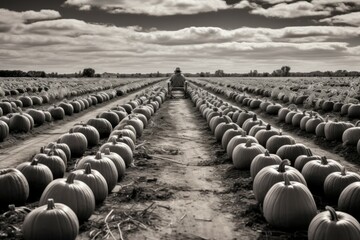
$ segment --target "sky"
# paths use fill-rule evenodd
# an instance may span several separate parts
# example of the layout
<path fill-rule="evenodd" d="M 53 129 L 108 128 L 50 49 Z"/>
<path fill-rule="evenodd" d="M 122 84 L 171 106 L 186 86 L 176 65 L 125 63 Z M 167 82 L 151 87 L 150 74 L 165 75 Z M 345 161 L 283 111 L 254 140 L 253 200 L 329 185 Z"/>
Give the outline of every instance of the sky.
<path fill-rule="evenodd" d="M 185 72 L 213 72 L 220 69 L 227 73 L 245 73 L 255 69 L 259 72 L 271 72 L 285 65 L 290 66 L 292 72 L 351 70 L 360 71 L 360 0 L 309 0 L 305 1 L 289 0 L 61 0 L 0 0 L 0 69 L 41 70 L 48 72 L 73 73 L 91 66 L 98 73 L 106 72 L 125 73 L 171 72 L 178 66 Z"/>

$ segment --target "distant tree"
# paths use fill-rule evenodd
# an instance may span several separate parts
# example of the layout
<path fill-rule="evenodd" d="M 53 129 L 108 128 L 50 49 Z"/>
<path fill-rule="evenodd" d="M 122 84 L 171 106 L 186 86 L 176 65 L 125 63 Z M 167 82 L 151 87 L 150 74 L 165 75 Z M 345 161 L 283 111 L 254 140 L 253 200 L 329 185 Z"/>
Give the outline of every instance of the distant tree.
<path fill-rule="evenodd" d="M 224 71 L 219 69 L 220 70 L 216 70 L 214 76 L 217 77 L 223 77 L 225 75 Z"/>
<path fill-rule="evenodd" d="M 282 75 L 285 76 L 289 76 L 289 73 L 291 68 L 288 66 L 283 66 L 281 67 Z"/>
<path fill-rule="evenodd" d="M 95 75 L 95 70 L 92 68 L 85 68 L 82 73 L 82 76 L 85 77 L 94 77 Z"/>

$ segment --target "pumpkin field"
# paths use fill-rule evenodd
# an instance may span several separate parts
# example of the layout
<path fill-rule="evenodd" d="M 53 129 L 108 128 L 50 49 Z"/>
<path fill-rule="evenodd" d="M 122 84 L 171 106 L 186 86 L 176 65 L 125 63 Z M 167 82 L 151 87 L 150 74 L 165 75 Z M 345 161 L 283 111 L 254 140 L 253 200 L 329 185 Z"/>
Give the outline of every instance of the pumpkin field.
<path fill-rule="evenodd" d="M 360 102 L 359 78 L 329 78 L 295 77 L 263 78 L 241 77 L 198 78 L 187 78 L 186 92 L 176 91 L 169 93 L 167 78 L 20 79 L 0 78 L 0 187 L 0 239 L 51 239 L 55 240 L 88 239 L 285 239 L 360 239 Z"/>

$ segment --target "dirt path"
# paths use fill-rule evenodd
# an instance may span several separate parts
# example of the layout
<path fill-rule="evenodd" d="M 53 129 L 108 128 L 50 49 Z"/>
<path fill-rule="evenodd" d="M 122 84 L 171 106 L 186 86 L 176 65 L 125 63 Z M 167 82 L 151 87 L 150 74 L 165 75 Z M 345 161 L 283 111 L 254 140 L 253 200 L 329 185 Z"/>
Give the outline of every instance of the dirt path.
<path fill-rule="evenodd" d="M 101 112 L 105 111 L 118 104 L 122 104 L 134 98 L 140 91 L 134 91 L 136 92 L 115 99 L 104 103 L 93 106 L 86 110 L 81 113 L 76 114 L 63 120 L 48 124 L 42 128 L 42 126 L 34 129 L 32 133 L 25 136 L 25 140 L 14 139 L 13 143 L 10 142 L 6 148 L 0 149 L 0 168 L 13 167 L 17 166 L 20 163 L 31 160 L 32 156 L 37 153 L 42 146 L 46 145 L 50 142 L 55 141 L 63 134 L 68 132 L 68 131 L 74 124 L 82 121 L 85 122 L 89 119 L 94 117 Z"/>
<path fill-rule="evenodd" d="M 220 195 L 227 190 L 222 181 L 222 176 L 226 168 L 221 169 L 215 166 L 205 166 L 204 162 L 209 162 L 216 159 L 214 146 L 218 145 L 207 127 L 206 123 L 188 99 L 175 99 L 167 101 L 153 119 L 152 126 L 145 130 L 143 141 L 147 142 L 147 151 L 153 159 L 136 161 L 137 168 L 131 169 L 122 185 L 133 184 L 132 180 L 137 179 L 136 183 L 141 197 L 146 196 L 145 192 L 154 194 L 149 200 L 156 200 L 143 202 L 138 198 L 132 203 L 144 207 L 154 203 L 158 206 L 154 212 L 158 217 L 154 224 L 157 228 L 151 228 L 127 235 L 127 239 L 254 239 L 258 235 L 250 229 L 239 232 L 235 230 L 234 216 L 223 209 L 223 203 Z M 130 203 L 126 205 L 122 204 L 122 208 L 133 208 Z M 164 190 L 170 195 L 165 196 L 160 192 Z M 135 192 L 124 190 L 123 194 Z"/>

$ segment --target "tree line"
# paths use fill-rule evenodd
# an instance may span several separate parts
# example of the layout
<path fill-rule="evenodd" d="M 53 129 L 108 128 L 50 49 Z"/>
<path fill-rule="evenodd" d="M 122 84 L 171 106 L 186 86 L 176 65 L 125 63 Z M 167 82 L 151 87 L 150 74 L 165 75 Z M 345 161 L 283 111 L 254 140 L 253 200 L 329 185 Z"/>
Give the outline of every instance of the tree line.
<path fill-rule="evenodd" d="M 272 73 L 266 72 L 259 72 L 256 70 L 251 70 L 247 73 L 226 73 L 220 69 L 215 71 L 214 73 L 208 72 L 188 73 L 184 73 L 185 76 L 190 77 L 360 77 L 360 71 L 349 71 L 345 70 L 329 71 L 296 72 L 291 72 L 291 66 L 282 66 L 281 68 L 275 69 Z M 68 78 L 72 77 L 77 78 L 84 77 L 89 78 L 96 77 L 111 78 L 109 77 L 122 78 L 129 78 L 133 77 L 135 78 L 144 77 L 148 78 L 155 77 L 170 77 L 173 73 L 161 73 L 158 71 L 154 73 L 134 73 L 130 74 L 112 73 L 101 73 L 103 74 L 96 73 L 95 69 L 91 68 L 84 68 L 83 70 L 78 72 L 67 74 L 60 74 L 56 72 L 47 73 L 43 71 L 30 71 L 26 72 L 19 70 L 0 70 L 0 77 L 32 77 L 43 78 L 47 77 L 56 78 Z"/>

